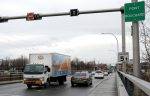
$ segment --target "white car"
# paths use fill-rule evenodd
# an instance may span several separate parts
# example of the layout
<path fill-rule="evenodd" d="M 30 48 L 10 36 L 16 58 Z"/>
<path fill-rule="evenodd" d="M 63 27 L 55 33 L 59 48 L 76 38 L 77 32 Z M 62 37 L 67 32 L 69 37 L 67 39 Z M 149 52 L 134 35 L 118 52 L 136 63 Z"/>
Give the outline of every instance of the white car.
<path fill-rule="evenodd" d="M 95 72 L 94 78 L 99 78 L 103 79 L 104 77 L 104 73 L 101 71 L 99 70 Z"/>
<path fill-rule="evenodd" d="M 108 76 L 108 72 L 105 71 L 104 74 L 104 76 Z"/>
<path fill-rule="evenodd" d="M 92 71 L 91 74 L 93 77 L 95 75 L 95 71 Z"/>

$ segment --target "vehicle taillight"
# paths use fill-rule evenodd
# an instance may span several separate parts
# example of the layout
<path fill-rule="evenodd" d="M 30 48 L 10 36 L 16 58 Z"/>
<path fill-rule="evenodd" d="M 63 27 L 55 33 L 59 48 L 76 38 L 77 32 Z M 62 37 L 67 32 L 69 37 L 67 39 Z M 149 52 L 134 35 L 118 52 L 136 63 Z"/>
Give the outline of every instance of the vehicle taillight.
<path fill-rule="evenodd" d="M 86 77 L 82 77 L 82 79 L 86 79 Z"/>
<path fill-rule="evenodd" d="M 76 78 L 72 77 L 71 76 L 71 80 L 74 80 Z"/>

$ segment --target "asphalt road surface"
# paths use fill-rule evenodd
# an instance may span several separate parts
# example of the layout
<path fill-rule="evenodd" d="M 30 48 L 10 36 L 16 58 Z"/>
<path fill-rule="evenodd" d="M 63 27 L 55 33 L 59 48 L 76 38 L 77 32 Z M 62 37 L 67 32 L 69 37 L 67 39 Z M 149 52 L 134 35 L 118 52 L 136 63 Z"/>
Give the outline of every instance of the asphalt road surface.
<path fill-rule="evenodd" d="M 64 83 L 66 84 L 60 86 L 56 85 L 52 85 L 48 88 L 44 89 L 44 88 L 35 87 L 31 89 L 28 89 L 25 84 L 20 83 L 10 84 L 4 85 L 0 85 L 0 96 L 87 96 L 93 91 L 94 91 L 95 88 L 100 85 L 103 84 L 104 81 L 108 79 L 108 77 L 103 78 L 105 79 L 94 79 L 93 77 L 93 85 L 91 86 L 85 87 L 87 86 L 81 86 L 71 87 L 71 84 L 69 79 L 68 81 Z"/>

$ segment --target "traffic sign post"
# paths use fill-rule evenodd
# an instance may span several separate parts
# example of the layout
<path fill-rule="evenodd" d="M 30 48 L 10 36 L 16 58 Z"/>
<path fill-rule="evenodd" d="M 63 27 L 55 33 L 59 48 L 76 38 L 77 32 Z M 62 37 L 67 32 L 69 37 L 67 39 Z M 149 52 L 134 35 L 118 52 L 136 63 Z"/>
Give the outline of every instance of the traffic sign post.
<path fill-rule="evenodd" d="M 125 22 L 138 21 L 145 20 L 145 2 L 143 1 L 140 2 L 128 3 L 125 4 L 124 12 L 125 14 Z"/>

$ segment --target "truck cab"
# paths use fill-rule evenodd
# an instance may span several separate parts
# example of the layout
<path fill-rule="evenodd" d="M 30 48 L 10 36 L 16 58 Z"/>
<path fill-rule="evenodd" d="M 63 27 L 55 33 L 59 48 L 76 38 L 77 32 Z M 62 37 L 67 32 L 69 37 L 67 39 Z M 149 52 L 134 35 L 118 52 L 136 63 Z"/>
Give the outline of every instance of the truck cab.
<path fill-rule="evenodd" d="M 24 72 L 24 76 L 23 74 L 24 80 L 23 79 L 24 83 L 25 84 L 26 84 L 28 88 L 31 88 L 33 86 L 42 86 L 46 87 L 49 82 L 48 80 L 50 73 L 50 68 L 47 67 L 49 66 L 45 66 L 42 64 L 27 64 L 25 67 Z"/>

